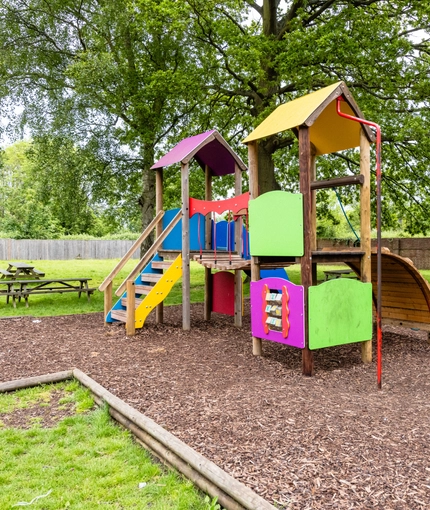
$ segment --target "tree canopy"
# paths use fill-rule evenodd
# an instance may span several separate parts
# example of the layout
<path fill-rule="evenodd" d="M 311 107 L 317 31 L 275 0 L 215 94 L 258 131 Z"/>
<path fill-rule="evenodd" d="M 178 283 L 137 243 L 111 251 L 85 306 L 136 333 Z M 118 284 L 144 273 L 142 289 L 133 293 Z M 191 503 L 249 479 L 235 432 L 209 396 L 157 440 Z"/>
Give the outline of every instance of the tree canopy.
<path fill-rule="evenodd" d="M 106 186 L 100 180 L 98 190 L 113 198 L 116 193 L 134 207 L 139 203 L 143 225 L 152 218 L 154 202 L 154 174 L 149 169 L 155 158 L 171 147 L 175 140 L 214 127 L 241 153 L 246 153 L 240 141 L 278 105 L 339 80 L 345 81 L 366 117 L 381 125 L 383 137 L 383 211 L 385 228 L 401 225 L 411 233 L 426 232 L 430 226 L 429 127 L 429 26 L 430 6 L 423 1 L 345 0 L 227 0 L 223 2 L 212 0 L 79 0 L 4 0 L 0 8 L 0 97 L 12 120 L 15 104 L 21 104 L 23 111 L 16 120 L 29 127 L 34 135 L 48 135 L 70 140 L 83 150 L 90 149 L 104 169 Z M 259 142 L 260 188 L 262 192 L 275 188 L 296 189 L 298 181 L 297 143 L 292 133 L 284 133 Z M 358 157 L 354 151 L 318 158 L 317 170 L 321 178 L 357 173 Z M 352 203 L 356 197 L 341 189 L 343 199 Z"/>

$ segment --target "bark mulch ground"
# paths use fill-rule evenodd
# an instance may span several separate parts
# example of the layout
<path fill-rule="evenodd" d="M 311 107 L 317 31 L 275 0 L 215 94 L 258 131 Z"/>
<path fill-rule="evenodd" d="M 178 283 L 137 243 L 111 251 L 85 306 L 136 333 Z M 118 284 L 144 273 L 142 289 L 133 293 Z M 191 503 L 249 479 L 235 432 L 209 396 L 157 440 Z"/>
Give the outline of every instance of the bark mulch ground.
<path fill-rule="evenodd" d="M 104 327 L 102 314 L 48 318 L 13 318 L 0 320 L 0 380 L 5 381 L 78 367 L 122 399 L 151 418 L 281 509 L 430 509 L 430 346 L 425 332 L 389 327 L 384 328 L 383 367 L 383 389 L 377 390 L 375 364 L 361 364 L 359 346 L 353 345 L 315 351 L 315 376 L 307 379 L 301 375 L 301 352 L 269 341 L 263 344 L 264 357 L 253 357 L 249 321 L 245 316 L 243 330 L 234 329 L 232 318 L 215 314 L 211 322 L 203 322 L 203 305 L 192 305 L 192 330 L 184 333 L 181 328 L 181 307 L 165 308 L 165 324 L 156 326 L 153 317 L 135 337 L 127 338 L 123 326 Z"/>
<path fill-rule="evenodd" d="M 24 429 L 29 429 L 37 425 L 44 428 L 48 428 L 56 426 L 58 422 L 69 416 L 76 414 L 75 409 L 75 405 L 71 403 L 63 403 L 62 400 L 66 395 L 66 391 L 54 390 L 50 392 L 49 402 L 42 400 L 31 403 L 26 408 L 18 408 L 7 414 L 0 414 L 0 427 Z"/>

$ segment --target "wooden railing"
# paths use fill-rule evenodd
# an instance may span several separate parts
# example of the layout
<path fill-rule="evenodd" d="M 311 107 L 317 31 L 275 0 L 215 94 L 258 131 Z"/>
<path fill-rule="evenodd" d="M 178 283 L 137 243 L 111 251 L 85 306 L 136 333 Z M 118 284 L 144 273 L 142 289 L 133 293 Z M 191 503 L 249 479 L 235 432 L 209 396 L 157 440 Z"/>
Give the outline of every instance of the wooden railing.
<path fill-rule="evenodd" d="M 156 253 L 160 247 L 162 243 L 171 232 L 176 225 L 178 224 L 182 217 L 182 212 L 180 209 L 175 216 L 165 229 L 164 229 L 160 235 L 131 272 L 125 279 L 115 293 L 118 297 L 125 291 L 126 285 L 128 280 L 136 278 L 138 274 L 143 268 L 147 266 Z"/>
<path fill-rule="evenodd" d="M 119 272 L 133 255 L 136 250 L 144 241 L 151 233 L 155 227 L 164 215 L 164 211 L 160 211 L 154 218 L 135 242 L 119 262 L 101 284 L 98 289 L 100 291 L 104 291 L 113 280 Z"/>

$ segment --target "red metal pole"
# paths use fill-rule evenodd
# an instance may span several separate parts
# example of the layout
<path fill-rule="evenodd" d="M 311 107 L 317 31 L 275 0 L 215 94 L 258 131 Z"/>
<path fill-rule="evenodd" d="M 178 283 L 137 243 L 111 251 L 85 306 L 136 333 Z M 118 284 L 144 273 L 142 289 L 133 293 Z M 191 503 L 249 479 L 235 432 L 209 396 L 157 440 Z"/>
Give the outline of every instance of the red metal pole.
<path fill-rule="evenodd" d="M 377 333 L 377 378 L 378 388 L 381 389 L 382 385 L 382 326 L 381 322 L 382 318 L 382 263 L 381 240 L 381 152 L 381 130 L 379 125 L 373 122 L 363 119 L 341 112 L 340 105 L 344 99 L 340 96 L 337 100 L 336 106 L 338 115 L 347 119 L 361 123 L 375 128 L 376 132 L 376 178 L 377 210 L 377 307 L 376 311 Z"/>

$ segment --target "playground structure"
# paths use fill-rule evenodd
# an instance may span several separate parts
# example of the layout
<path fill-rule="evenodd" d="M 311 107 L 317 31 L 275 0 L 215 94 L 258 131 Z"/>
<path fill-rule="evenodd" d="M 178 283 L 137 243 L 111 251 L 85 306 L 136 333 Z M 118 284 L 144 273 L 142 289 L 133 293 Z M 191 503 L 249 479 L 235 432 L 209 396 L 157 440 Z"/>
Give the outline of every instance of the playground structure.
<path fill-rule="evenodd" d="M 251 317 L 254 355 L 262 355 L 262 338 L 302 349 L 303 374 L 312 375 L 314 349 L 349 343 L 361 342 L 363 362 L 371 362 L 372 314 L 380 303 L 384 322 L 430 330 L 430 286 L 409 260 L 385 252 L 379 255 L 382 267 L 379 286 L 376 259 L 370 244 L 370 145 L 374 140 L 373 132 L 366 123 L 354 122 L 339 114 L 340 109 L 355 120 L 364 118 L 344 82 L 340 82 L 280 106 L 243 141 L 248 145 L 249 169 L 249 193 L 242 194 L 242 173 L 247 168 L 217 131 L 210 131 L 183 140 L 152 167 L 156 173 L 156 216 L 126 255 L 98 289 L 105 291 L 105 322 L 125 322 L 128 334 L 133 334 L 135 327 L 142 327 L 148 314 L 156 308 L 156 322 L 163 322 L 163 300 L 175 282 L 182 277 L 183 330 L 190 330 L 190 261 L 194 259 L 205 267 L 205 297 L 204 318 L 209 320 L 212 311 L 234 315 L 235 326 L 242 326 L 242 270 L 251 271 Z M 316 250 L 316 193 L 318 189 L 351 185 L 360 186 L 360 246 L 344 250 Z M 258 167 L 257 140 L 291 129 L 299 139 L 300 193 L 271 192 L 258 196 Z M 316 163 L 318 156 L 356 147 L 360 147 L 360 175 L 317 181 Z M 163 211 L 163 167 L 179 163 L 181 167 L 182 209 L 177 211 Z M 156 241 L 115 293 L 122 298 L 112 307 L 112 279 L 155 227 Z M 340 278 L 317 285 L 317 264 L 344 263 L 354 270 L 360 280 Z M 189 165 L 193 157 L 205 172 L 205 200 L 197 200 L 189 197 Z M 212 177 L 235 174 L 235 197 L 212 202 Z M 294 285 L 285 278 L 274 277 L 264 278 L 264 270 L 285 267 L 297 263 L 301 265 L 301 286 Z M 214 216 L 226 211 L 234 218 L 223 231 Z"/>

